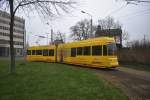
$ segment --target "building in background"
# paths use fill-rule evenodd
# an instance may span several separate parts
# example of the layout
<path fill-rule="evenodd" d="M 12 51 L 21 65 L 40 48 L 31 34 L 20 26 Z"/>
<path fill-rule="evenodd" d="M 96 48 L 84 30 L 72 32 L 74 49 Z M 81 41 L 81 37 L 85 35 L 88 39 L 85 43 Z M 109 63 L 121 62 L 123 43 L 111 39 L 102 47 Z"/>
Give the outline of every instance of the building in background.
<path fill-rule="evenodd" d="M 114 37 L 116 42 L 116 44 L 119 49 L 122 48 L 122 29 L 119 28 L 115 29 L 101 29 L 100 25 L 99 27 L 98 25 L 96 32 L 95 33 L 95 37 L 105 36 Z"/>
<path fill-rule="evenodd" d="M 0 10 L 0 56 L 2 56 L 6 57 L 10 56 L 10 42 L 9 44 L 10 38 L 10 29 L 9 31 L 10 27 L 10 14 L 6 12 Z M 14 41 L 15 55 L 18 56 L 23 56 L 24 52 L 25 31 L 25 20 L 19 17 L 15 16 L 14 25 Z"/>

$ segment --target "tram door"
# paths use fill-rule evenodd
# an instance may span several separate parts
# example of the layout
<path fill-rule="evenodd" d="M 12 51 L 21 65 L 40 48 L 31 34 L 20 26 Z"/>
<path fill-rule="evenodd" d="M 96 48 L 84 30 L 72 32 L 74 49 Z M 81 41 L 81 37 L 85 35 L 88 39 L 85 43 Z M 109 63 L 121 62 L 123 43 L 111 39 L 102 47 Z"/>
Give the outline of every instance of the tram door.
<path fill-rule="evenodd" d="M 63 50 L 61 48 L 60 53 L 60 63 L 63 63 Z"/>

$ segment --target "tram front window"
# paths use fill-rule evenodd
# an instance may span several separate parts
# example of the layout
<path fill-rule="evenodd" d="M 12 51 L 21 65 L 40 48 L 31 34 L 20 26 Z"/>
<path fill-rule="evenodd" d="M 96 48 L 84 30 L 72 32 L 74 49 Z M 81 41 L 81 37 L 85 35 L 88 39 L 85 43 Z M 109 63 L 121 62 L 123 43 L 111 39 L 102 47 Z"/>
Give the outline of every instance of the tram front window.
<path fill-rule="evenodd" d="M 116 44 L 108 44 L 107 47 L 108 51 L 108 55 L 111 56 L 116 55 L 117 47 L 116 49 Z"/>

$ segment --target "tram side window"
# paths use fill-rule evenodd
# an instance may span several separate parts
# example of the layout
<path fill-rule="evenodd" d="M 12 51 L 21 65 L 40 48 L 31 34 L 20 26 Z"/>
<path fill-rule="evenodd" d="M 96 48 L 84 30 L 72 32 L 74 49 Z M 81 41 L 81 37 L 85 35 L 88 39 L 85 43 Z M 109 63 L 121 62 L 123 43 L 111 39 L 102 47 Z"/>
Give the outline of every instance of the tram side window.
<path fill-rule="evenodd" d="M 71 57 L 75 57 L 76 55 L 76 48 L 71 48 Z"/>
<path fill-rule="evenodd" d="M 77 55 L 82 55 L 83 48 L 82 47 L 78 47 L 77 50 Z"/>
<path fill-rule="evenodd" d="M 105 45 L 103 45 L 103 56 L 107 56 L 107 46 Z"/>
<path fill-rule="evenodd" d="M 42 50 L 36 50 L 36 55 L 42 55 Z"/>
<path fill-rule="evenodd" d="M 49 56 L 54 56 L 54 50 L 52 49 L 50 50 L 49 51 Z"/>
<path fill-rule="evenodd" d="M 91 52 L 90 47 L 91 46 L 88 46 L 84 47 L 84 48 L 83 52 L 84 50 L 84 55 L 90 55 L 90 50 Z"/>
<path fill-rule="evenodd" d="M 36 51 L 34 50 L 32 50 L 32 55 L 36 55 Z"/>
<path fill-rule="evenodd" d="M 102 46 L 92 46 L 92 55 L 96 56 L 97 55 L 102 55 Z"/>
<path fill-rule="evenodd" d="M 43 52 L 43 56 L 48 56 L 48 49 L 44 49 Z"/>
<path fill-rule="evenodd" d="M 31 55 L 31 50 L 27 50 L 27 55 Z"/>

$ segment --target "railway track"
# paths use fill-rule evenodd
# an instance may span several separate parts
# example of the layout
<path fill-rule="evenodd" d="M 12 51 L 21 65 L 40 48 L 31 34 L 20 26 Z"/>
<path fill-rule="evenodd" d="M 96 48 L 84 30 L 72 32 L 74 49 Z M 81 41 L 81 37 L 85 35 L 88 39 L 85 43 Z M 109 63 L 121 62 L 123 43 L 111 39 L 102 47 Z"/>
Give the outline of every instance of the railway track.
<path fill-rule="evenodd" d="M 150 72 L 140 71 L 128 68 L 120 67 L 119 67 L 115 69 L 102 69 L 104 70 L 100 69 L 92 69 L 96 74 L 98 76 L 103 79 L 108 81 L 120 88 L 129 98 L 131 100 L 150 100 Z"/>

